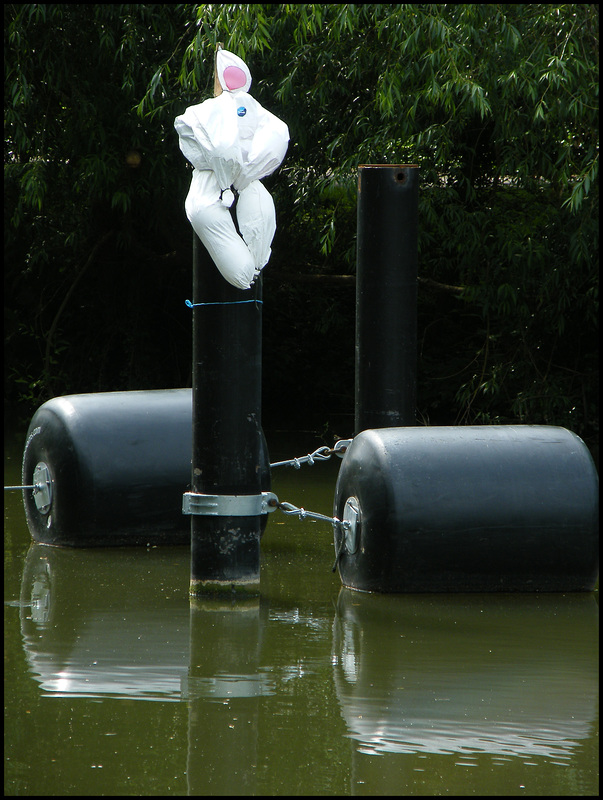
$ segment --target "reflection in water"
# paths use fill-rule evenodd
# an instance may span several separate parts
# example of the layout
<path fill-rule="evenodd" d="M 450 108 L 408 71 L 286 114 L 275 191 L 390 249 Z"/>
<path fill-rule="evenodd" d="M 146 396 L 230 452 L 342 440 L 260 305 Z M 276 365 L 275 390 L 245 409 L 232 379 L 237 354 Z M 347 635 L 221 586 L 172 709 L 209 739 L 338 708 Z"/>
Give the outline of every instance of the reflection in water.
<path fill-rule="evenodd" d="M 275 683 L 268 670 L 260 668 L 259 662 L 267 609 L 259 601 L 188 600 L 188 559 L 183 551 L 72 551 L 33 544 L 27 556 L 21 588 L 21 629 L 28 665 L 43 694 L 55 697 L 117 698 L 188 702 L 188 748 L 186 776 L 190 793 L 247 793 L 257 764 L 258 698 L 274 694 Z M 231 700 L 238 700 L 235 714 L 229 705 Z"/>
<path fill-rule="evenodd" d="M 487 753 L 499 756 L 544 756 L 566 759 L 581 740 L 589 735 L 596 716 L 598 668 L 591 644 L 598 609 L 593 595 L 545 596 L 514 595 L 384 596 L 364 594 L 341 589 L 333 626 L 333 670 L 337 694 L 350 737 L 358 742 L 360 753 Z"/>
<path fill-rule="evenodd" d="M 183 783 L 191 794 L 291 793 L 291 787 L 311 786 L 309 793 L 336 793 L 345 787 L 385 794 L 450 791 L 459 788 L 440 760 L 473 767 L 481 754 L 498 764 L 543 757 L 564 766 L 564 791 L 570 786 L 579 742 L 595 740 L 598 669 L 596 647 L 597 606 L 593 595 L 377 596 L 341 590 L 335 606 L 302 597 L 307 585 L 296 584 L 297 566 L 265 581 L 263 597 L 233 605 L 219 601 L 189 603 L 189 561 L 186 549 L 72 551 L 33 544 L 25 561 L 19 601 L 22 639 L 31 676 L 43 696 L 155 701 L 149 714 L 144 703 L 106 704 L 106 718 L 122 718 L 129 732 L 152 724 L 158 713 L 168 710 L 183 724 L 155 732 L 162 742 L 180 739 Z M 66 710 L 61 736 L 69 741 L 73 719 L 88 713 L 89 704 L 58 702 L 53 708 Z M 515 775 L 509 772 L 504 783 L 483 765 L 472 773 L 481 777 L 485 793 L 514 786 Z M 98 751 L 94 730 L 85 728 L 86 747 Z M 324 597 L 331 590 L 326 580 L 315 589 Z M 131 759 L 127 747 L 119 753 L 128 767 Z M 134 724 L 125 712 L 135 706 Z M 416 783 L 419 773 L 432 783 Z M 160 707 L 158 701 L 182 704 Z"/>
<path fill-rule="evenodd" d="M 243 647 L 240 643 L 241 620 L 247 621 L 250 611 L 247 603 L 221 605 L 208 601 L 204 615 L 195 604 L 191 610 L 187 593 L 176 587 L 187 587 L 189 563 L 184 550 L 122 551 L 74 551 L 33 544 L 28 552 L 23 577 L 20 603 L 22 636 L 30 671 L 44 693 L 57 697 L 125 697 L 132 699 L 175 701 L 208 698 L 254 697 L 274 694 L 274 683 L 268 671 L 241 672 L 242 661 L 259 648 L 257 621 Z M 199 640 L 199 652 L 207 663 L 208 652 L 213 659 L 200 674 L 198 665 L 191 664 L 191 644 Z M 257 602 L 253 601 L 253 615 L 257 616 Z M 191 628 L 191 614 L 197 625 Z M 217 637 L 225 638 L 219 647 Z"/>
<path fill-rule="evenodd" d="M 267 610 L 258 598 L 233 602 L 195 599 L 190 604 L 190 668 L 187 688 L 189 700 L 189 732 L 187 770 L 189 794 L 203 793 L 237 795 L 254 793 L 256 775 L 259 728 L 259 700 L 261 696 L 273 694 L 274 683 L 259 669 L 260 655 Z"/>
<path fill-rule="evenodd" d="M 21 631 L 29 667 L 42 692 L 53 696 L 106 697 L 128 697 L 134 699 L 175 701 L 180 699 L 182 678 L 187 674 L 189 654 L 189 604 L 177 604 L 169 599 L 182 579 L 183 550 L 166 550 L 74 551 L 34 544 L 28 552 L 24 568 L 21 592 Z"/>
<path fill-rule="evenodd" d="M 183 698 L 190 699 L 200 699 L 204 698 L 211 699 L 230 699 L 234 698 L 267 696 L 275 694 L 275 684 L 268 674 L 226 674 L 218 670 L 217 674 L 209 677 L 205 676 L 198 677 L 188 676 L 183 680 L 182 691 Z"/>

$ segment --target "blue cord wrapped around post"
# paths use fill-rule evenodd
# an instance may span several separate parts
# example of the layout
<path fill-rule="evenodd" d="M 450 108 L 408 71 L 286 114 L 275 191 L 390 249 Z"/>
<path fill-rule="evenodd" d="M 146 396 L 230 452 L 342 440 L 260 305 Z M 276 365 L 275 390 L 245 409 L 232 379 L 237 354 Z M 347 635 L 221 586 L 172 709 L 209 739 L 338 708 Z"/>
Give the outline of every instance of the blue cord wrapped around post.
<path fill-rule="evenodd" d="M 198 237 L 194 233 L 193 271 L 193 433 L 191 489 L 194 494 L 228 496 L 261 496 L 263 437 L 261 425 L 261 327 L 262 323 L 261 284 L 259 279 L 251 290 L 240 290 L 227 283 L 215 267 Z M 191 594 L 236 593 L 259 592 L 261 515 L 212 515 L 191 513 Z M 250 298 L 250 291 L 257 303 L 239 303 Z"/>
<path fill-rule="evenodd" d="M 195 233 L 193 263 L 193 310 L 193 440 L 192 491 L 184 494 L 182 512 L 191 514 L 191 594 L 259 590 L 259 545 L 262 523 L 262 455 L 266 452 L 261 425 L 261 288 L 260 273 L 269 260 L 276 223 L 274 201 L 259 180 L 273 173 L 284 159 L 289 139 L 288 127 L 248 94 L 253 79 L 243 59 L 218 45 L 214 63 L 214 97 L 188 109 L 174 121 L 182 152 L 194 168 L 185 210 Z"/>

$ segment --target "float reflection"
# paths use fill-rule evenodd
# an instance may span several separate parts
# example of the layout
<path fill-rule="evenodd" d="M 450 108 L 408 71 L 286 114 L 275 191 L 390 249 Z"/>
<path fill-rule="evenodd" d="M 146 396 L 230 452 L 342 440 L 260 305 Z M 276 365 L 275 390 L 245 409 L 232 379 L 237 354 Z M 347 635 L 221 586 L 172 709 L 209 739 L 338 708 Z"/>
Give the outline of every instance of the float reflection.
<path fill-rule="evenodd" d="M 362 753 L 487 753 L 498 756 L 544 756 L 567 760 L 582 739 L 589 735 L 598 710 L 598 662 L 592 639 L 597 623 L 597 605 L 593 595 L 456 595 L 390 596 L 366 594 L 341 589 L 333 625 L 333 670 L 336 690 L 348 733 Z"/>
<path fill-rule="evenodd" d="M 181 699 L 181 684 L 187 674 L 189 658 L 189 601 L 178 588 L 187 585 L 188 560 L 184 548 L 154 549 L 110 549 L 76 550 L 33 544 L 26 557 L 21 584 L 20 611 L 22 638 L 30 672 L 44 694 L 52 696 L 113 697 L 174 702 Z"/>
<path fill-rule="evenodd" d="M 188 597 L 189 565 L 188 551 L 182 548 L 70 550 L 33 543 L 27 555 L 21 584 L 20 609 L 21 632 L 30 673 L 44 695 L 158 700 L 165 702 L 256 696 L 272 694 L 270 679 L 256 669 L 259 656 L 259 603 L 239 603 L 227 608 L 222 604 L 191 605 Z M 246 667 L 251 652 L 255 666 L 250 672 Z M 249 633 L 242 648 L 241 627 Z M 250 616 L 256 620 L 249 629 Z"/>

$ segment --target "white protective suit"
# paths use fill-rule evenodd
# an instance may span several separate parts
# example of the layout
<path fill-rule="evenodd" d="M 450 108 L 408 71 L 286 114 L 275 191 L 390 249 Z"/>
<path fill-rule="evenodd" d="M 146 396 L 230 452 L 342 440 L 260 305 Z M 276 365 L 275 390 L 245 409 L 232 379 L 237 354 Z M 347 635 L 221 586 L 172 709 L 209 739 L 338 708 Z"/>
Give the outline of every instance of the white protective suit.
<path fill-rule="evenodd" d="M 182 152 L 194 167 L 190 189 L 185 204 L 187 217 L 224 278 L 236 288 L 248 289 L 269 259 L 276 226 L 275 208 L 271 196 L 259 180 L 278 169 L 286 153 L 289 137 L 287 125 L 265 109 L 247 93 L 252 80 L 248 68 L 240 58 L 226 50 L 219 50 L 216 59 L 217 75 L 223 90 L 219 96 L 187 109 L 174 122 Z M 231 187 L 239 194 L 235 212 L 241 236 L 237 232 L 229 209 L 235 199 Z"/>

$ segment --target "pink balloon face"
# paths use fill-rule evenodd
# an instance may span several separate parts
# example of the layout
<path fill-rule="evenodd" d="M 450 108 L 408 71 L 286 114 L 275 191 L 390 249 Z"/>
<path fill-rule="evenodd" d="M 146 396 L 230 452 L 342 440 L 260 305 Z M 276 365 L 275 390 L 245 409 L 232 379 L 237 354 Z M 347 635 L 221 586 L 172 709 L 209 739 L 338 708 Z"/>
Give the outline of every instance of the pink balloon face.
<path fill-rule="evenodd" d="M 238 67 L 234 66 L 227 66 L 223 73 L 223 79 L 229 91 L 233 91 L 246 85 L 247 77 L 244 71 Z"/>

